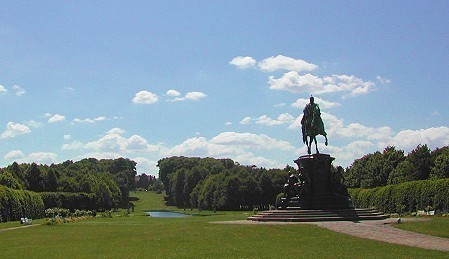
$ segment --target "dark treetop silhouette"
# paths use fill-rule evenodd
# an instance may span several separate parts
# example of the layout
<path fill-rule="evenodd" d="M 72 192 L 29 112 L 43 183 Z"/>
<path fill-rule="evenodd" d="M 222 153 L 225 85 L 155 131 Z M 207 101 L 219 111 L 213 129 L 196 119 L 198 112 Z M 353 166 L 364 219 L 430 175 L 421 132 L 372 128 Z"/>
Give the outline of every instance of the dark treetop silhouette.
<path fill-rule="evenodd" d="M 314 101 L 314 97 L 310 96 L 310 102 L 305 107 L 303 111 L 303 117 L 301 121 L 302 127 L 302 131 L 303 141 L 307 146 L 308 150 L 308 154 L 311 154 L 311 149 L 312 141 L 315 141 L 316 150 L 317 155 L 319 152 L 317 144 L 316 136 L 321 135 L 325 137 L 325 145 L 328 145 L 327 133 L 326 133 L 324 128 L 324 124 L 321 118 L 321 113 L 318 105 Z"/>

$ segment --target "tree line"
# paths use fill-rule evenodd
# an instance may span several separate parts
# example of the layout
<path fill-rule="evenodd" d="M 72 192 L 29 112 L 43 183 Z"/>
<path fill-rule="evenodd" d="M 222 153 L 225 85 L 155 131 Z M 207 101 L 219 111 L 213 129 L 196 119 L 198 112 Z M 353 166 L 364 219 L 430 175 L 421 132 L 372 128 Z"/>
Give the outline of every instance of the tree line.
<path fill-rule="evenodd" d="M 131 160 L 123 158 L 98 160 L 94 158 L 89 158 L 74 162 L 70 160 L 58 164 L 44 165 L 21 163 L 23 164 L 14 163 L 4 168 L 0 168 L 0 184 L 15 190 L 25 190 L 39 193 L 44 200 L 44 203 L 55 204 L 71 204 L 75 209 L 77 206 L 85 206 L 94 207 L 88 209 L 107 209 L 116 208 L 120 206 L 127 206 L 129 201 L 129 191 L 135 189 L 136 163 Z M 82 205 L 76 203 L 82 203 Z"/>
<path fill-rule="evenodd" d="M 259 168 L 255 166 L 242 166 L 230 159 L 199 158 L 195 157 L 172 157 L 162 159 L 158 161 L 159 173 L 159 178 L 162 182 L 167 195 L 168 202 L 182 208 L 194 208 L 216 210 L 240 210 L 258 208 L 267 208 L 275 203 L 276 196 L 283 191 L 283 186 L 288 178 L 289 174 L 296 171 L 293 167 L 287 166 L 283 169 L 271 169 Z"/>
<path fill-rule="evenodd" d="M 419 180 L 432 180 L 449 178 L 449 147 L 437 148 L 431 151 L 427 145 L 419 145 L 405 156 L 404 150 L 399 150 L 392 146 L 385 148 L 382 152 L 378 151 L 366 155 L 356 160 L 346 169 L 344 174 L 347 186 L 351 188 L 371 188 Z"/>

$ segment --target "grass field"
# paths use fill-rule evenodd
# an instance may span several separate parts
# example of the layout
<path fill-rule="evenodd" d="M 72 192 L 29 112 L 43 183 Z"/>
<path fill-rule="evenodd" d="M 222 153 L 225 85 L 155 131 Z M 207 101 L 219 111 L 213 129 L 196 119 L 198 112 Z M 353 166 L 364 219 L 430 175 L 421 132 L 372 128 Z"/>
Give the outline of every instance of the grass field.
<path fill-rule="evenodd" d="M 396 224 L 395 227 L 402 229 L 420 233 L 428 235 L 437 236 L 447 238 L 449 238 L 449 217 L 435 217 L 428 221 L 420 222 L 409 222 L 402 224 Z"/>
<path fill-rule="evenodd" d="M 138 198 L 133 217 L 98 218 L 78 222 L 49 226 L 44 225 L 30 228 L 0 232 L 0 258 L 84 258 L 88 257 L 153 258 L 275 258 L 300 257 L 325 257 L 329 258 L 342 257 L 362 258 L 369 257 L 395 258 L 400 257 L 449 257 L 448 253 L 396 245 L 363 239 L 337 233 L 311 225 L 236 225 L 210 224 L 211 221 L 217 221 L 245 219 L 251 212 L 192 212 L 198 215 L 186 218 L 152 218 L 145 215 L 144 210 L 170 209 L 162 201 L 163 196 L 147 192 L 131 194 Z"/>

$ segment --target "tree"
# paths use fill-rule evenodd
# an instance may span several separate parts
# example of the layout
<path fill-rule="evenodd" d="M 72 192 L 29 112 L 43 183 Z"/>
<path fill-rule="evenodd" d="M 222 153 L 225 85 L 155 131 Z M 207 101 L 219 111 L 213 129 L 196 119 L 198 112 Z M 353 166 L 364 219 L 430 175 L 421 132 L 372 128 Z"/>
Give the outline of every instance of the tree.
<path fill-rule="evenodd" d="M 420 144 L 413 150 L 409 153 L 406 159 L 407 160 L 413 165 L 414 169 L 413 169 L 411 178 L 414 180 L 425 180 L 429 178 L 431 167 L 430 150 L 427 145 L 422 145 Z"/>
<path fill-rule="evenodd" d="M 136 188 L 141 188 L 147 190 L 149 186 L 149 180 L 148 176 L 144 173 L 139 176 L 138 175 L 139 179 L 136 183 Z"/>
<path fill-rule="evenodd" d="M 45 176 L 45 187 L 46 191 L 54 192 L 57 191 L 58 181 L 58 177 L 56 172 L 54 168 L 50 168 L 50 169 L 46 175 Z"/>
<path fill-rule="evenodd" d="M 416 180 L 414 176 L 415 168 L 415 167 L 409 160 L 405 160 L 398 164 L 398 165 L 392 172 L 390 175 L 388 180 L 388 184 L 397 184 L 410 181 Z"/>
<path fill-rule="evenodd" d="M 433 168 L 431 169 L 430 178 L 433 179 L 449 178 L 449 154 L 445 153 L 441 153 L 435 160 L 435 164 Z"/>
<path fill-rule="evenodd" d="M 40 192 L 44 190 L 44 183 L 41 171 L 37 165 L 36 163 L 32 163 L 29 167 L 25 172 L 26 177 L 27 175 L 27 180 L 29 188 L 31 191 Z"/>
<path fill-rule="evenodd" d="M 0 173 L 0 185 L 3 185 L 8 187 L 12 189 L 17 189 L 19 190 L 23 188 L 19 181 L 13 177 L 11 173 L 5 171 Z"/>

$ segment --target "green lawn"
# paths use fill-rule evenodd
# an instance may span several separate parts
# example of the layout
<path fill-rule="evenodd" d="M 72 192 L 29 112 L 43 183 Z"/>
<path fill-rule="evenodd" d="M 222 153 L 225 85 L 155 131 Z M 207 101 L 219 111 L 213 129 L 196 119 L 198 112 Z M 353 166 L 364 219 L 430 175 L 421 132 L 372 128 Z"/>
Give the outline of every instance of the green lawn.
<path fill-rule="evenodd" d="M 420 233 L 430 235 L 442 237 L 449 238 L 449 217 L 435 217 L 428 221 L 412 222 L 408 222 L 394 225 L 396 227 L 402 229 Z"/>
<path fill-rule="evenodd" d="M 363 239 L 337 233 L 311 225 L 235 225 L 209 224 L 213 221 L 245 219 L 251 212 L 203 212 L 196 216 L 174 219 L 152 218 L 145 216 L 144 210 L 168 209 L 162 201 L 162 195 L 145 192 L 131 195 L 138 197 L 133 217 L 96 218 L 89 220 L 52 226 L 43 226 L 4 232 L 0 232 L 0 258 L 22 258 L 26 257 L 53 258 L 119 257 L 124 258 L 171 258 L 175 257 L 190 258 L 259 258 L 320 257 L 334 258 L 339 257 L 391 257 L 449 257 L 448 253 L 396 245 Z"/>

